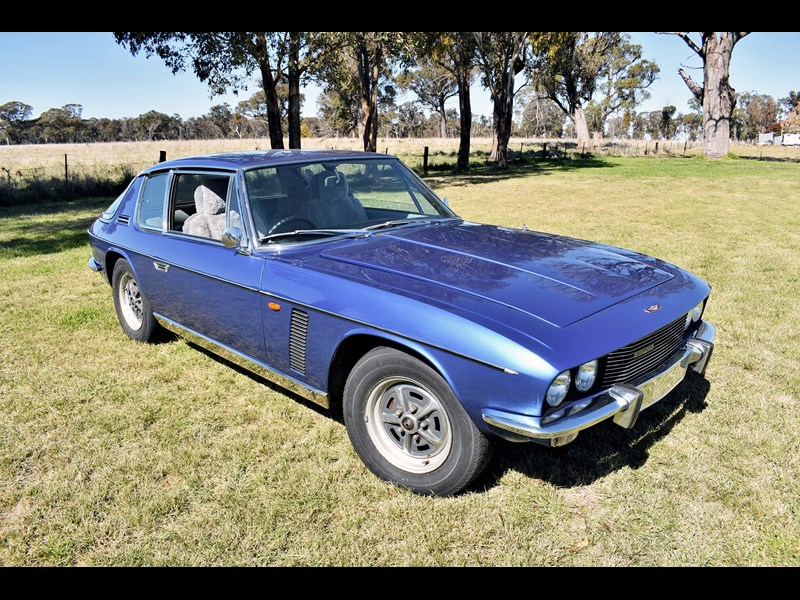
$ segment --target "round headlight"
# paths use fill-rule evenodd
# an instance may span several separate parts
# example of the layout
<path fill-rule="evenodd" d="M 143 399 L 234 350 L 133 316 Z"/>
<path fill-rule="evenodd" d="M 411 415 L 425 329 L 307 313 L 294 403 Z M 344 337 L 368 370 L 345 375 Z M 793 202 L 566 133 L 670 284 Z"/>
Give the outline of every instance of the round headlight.
<path fill-rule="evenodd" d="M 546 400 L 549 405 L 554 407 L 559 405 L 565 398 L 568 392 L 571 379 L 570 373 L 568 370 L 559 374 L 554 380 L 548 389 L 546 395 Z"/>
<path fill-rule="evenodd" d="M 583 364 L 578 368 L 575 383 L 577 389 L 582 392 L 588 391 L 593 385 L 596 379 L 598 371 L 598 360 L 593 360 Z"/>
<path fill-rule="evenodd" d="M 691 318 L 693 322 L 699 321 L 702 315 L 703 311 L 703 302 L 701 302 L 692 309 L 691 314 Z"/>

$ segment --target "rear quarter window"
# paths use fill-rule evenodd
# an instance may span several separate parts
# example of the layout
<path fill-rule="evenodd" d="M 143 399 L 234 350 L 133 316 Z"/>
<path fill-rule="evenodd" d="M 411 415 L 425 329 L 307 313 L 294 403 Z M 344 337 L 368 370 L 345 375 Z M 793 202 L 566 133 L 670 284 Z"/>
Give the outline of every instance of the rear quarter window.
<path fill-rule="evenodd" d="M 143 190 L 139 200 L 139 205 L 137 215 L 137 222 L 140 227 L 148 229 L 162 230 L 163 225 L 164 205 L 166 188 L 168 173 L 159 173 L 146 178 Z"/>

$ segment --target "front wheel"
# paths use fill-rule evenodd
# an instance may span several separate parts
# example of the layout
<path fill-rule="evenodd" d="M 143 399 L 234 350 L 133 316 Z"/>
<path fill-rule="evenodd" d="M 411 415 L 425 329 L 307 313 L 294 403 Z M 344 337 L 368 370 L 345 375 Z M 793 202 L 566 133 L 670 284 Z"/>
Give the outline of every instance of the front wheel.
<path fill-rule="evenodd" d="M 149 342 L 156 333 L 158 326 L 149 303 L 142 293 L 129 262 L 123 259 L 118 259 L 114 266 L 112 277 L 112 288 L 115 307 L 119 322 L 124 332 L 132 339 L 143 342 Z"/>
<path fill-rule="evenodd" d="M 379 347 L 371 351 L 359 360 L 348 377 L 343 396 L 343 411 L 348 434 L 358 455 L 371 471 L 381 478 L 426 495 L 451 495 L 461 491 L 481 473 L 491 455 L 492 443 L 477 429 L 444 379 L 427 364 L 403 352 L 387 347 Z"/>

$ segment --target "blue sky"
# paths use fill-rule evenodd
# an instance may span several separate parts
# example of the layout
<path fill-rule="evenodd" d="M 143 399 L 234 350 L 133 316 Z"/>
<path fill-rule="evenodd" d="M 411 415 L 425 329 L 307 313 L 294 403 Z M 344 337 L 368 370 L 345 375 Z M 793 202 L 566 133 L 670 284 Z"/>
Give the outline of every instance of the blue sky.
<path fill-rule="evenodd" d="M 231 106 L 248 97 L 258 88 L 255 83 L 237 97 L 231 94 L 210 99 L 207 86 L 190 73 L 172 74 L 159 58 L 134 57 L 116 42 L 110 32 L 0 32 L 0 104 L 15 100 L 31 105 L 35 116 L 48 109 L 71 103 L 83 105 L 83 117 L 133 117 L 153 109 L 187 118 L 204 114 L 212 105 L 227 101 Z M 751 91 L 771 95 L 777 99 L 786 96 L 790 90 L 800 90 L 800 32 L 755 32 L 738 43 L 734 51 L 731 70 L 731 82 L 738 92 Z M 674 104 L 680 112 L 686 112 L 690 93 L 677 73 L 679 66 L 698 67 L 702 64 L 684 42 L 677 37 L 652 33 L 631 33 L 632 41 L 642 45 L 645 58 L 655 61 L 661 68 L 660 78 L 651 88 L 652 98 L 638 110 L 654 110 L 668 104 Z M 477 85 L 473 87 L 473 111 L 477 114 L 491 115 L 491 103 L 486 92 Z M 317 88 L 304 89 L 307 99 L 303 111 L 304 116 L 315 116 Z M 702 83 L 702 71 L 688 68 L 698 82 Z"/>

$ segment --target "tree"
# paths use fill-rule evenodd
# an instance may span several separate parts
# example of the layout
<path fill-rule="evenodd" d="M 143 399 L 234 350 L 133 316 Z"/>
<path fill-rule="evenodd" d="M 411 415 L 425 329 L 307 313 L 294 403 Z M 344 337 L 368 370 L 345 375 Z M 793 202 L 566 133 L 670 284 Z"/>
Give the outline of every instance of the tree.
<path fill-rule="evenodd" d="M 22 123 L 30 118 L 33 110 L 31 106 L 19 101 L 11 101 L 0 106 L 0 137 L 5 139 L 6 144 L 9 144 L 12 140 L 16 143 L 21 132 L 18 130 Z"/>
<path fill-rule="evenodd" d="M 662 139 L 673 139 L 677 131 L 678 125 L 675 115 L 677 108 L 672 105 L 665 105 L 660 112 L 660 118 L 658 122 L 658 133 Z"/>
<path fill-rule="evenodd" d="M 643 59 L 641 46 L 630 43 L 629 34 L 621 34 L 617 43 L 609 46 L 607 53 L 600 65 L 598 89 L 602 97 L 597 102 L 591 101 L 595 108 L 597 125 L 595 131 L 604 132 L 606 120 L 612 115 L 624 110 L 633 110 L 650 96 L 648 89 L 658 76 L 660 69 L 654 62 Z"/>
<path fill-rule="evenodd" d="M 213 95 L 221 94 L 230 89 L 237 91 L 246 88 L 247 79 L 257 68 L 260 73 L 261 86 L 264 92 L 271 148 L 284 148 L 279 96 L 279 87 L 286 78 L 289 85 L 289 117 L 290 147 L 300 148 L 300 79 L 309 67 L 310 62 L 304 62 L 302 52 L 308 40 L 302 32 L 114 32 L 117 43 L 124 46 L 134 55 L 143 50 L 147 57 L 157 54 L 174 73 L 185 70 L 189 65 L 201 81 L 207 82 Z"/>
<path fill-rule="evenodd" d="M 422 104 L 430 108 L 439 115 L 440 124 L 439 131 L 439 137 L 447 138 L 447 113 L 445 105 L 447 100 L 458 94 L 458 86 L 451 72 L 435 62 L 431 63 L 429 59 L 424 61 L 420 60 L 416 68 L 402 74 L 398 79 L 400 86 L 411 90 L 416 94 Z"/>
<path fill-rule="evenodd" d="M 440 67 L 450 72 L 455 81 L 459 103 L 459 147 L 455 172 L 466 172 L 470 169 L 469 158 L 473 120 L 470 93 L 476 59 L 476 42 L 471 32 L 420 32 L 411 34 L 408 38 L 418 57 L 427 57 Z"/>
<path fill-rule="evenodd" d="M 800 103 L 800 92 L 796 91 L 790 91 L 786 97 L 780 99 L 780 103 L 787 113 L 792 112 Z"/>
<path fill-rule="evenodd" d="M 528 32 L 473 32 L 476 44 L 477 62 L 482 72 L 482 84 L 489 90 L 493 103 L 493 125 L 495 140 L 491 158 L 497 161 L 498 168 L 508 169 L 508 143 L 511 135 L 513 123 L 513 104 L 515 92 L 515 77 L 525 68 L 528 44 Z"/>
<path fill-rule="evenodd" d="M 531 88 L 527 88 L 518 95 L 517 99 L 522 101 L 522 106 L 520 112 L 519 134 L 525 137 L 533 137 L 552 138 L 561 137 L 565 119 L 565 115 L 553 101 L 537 94 Z"/>
<path fill-rule="evenodd" d="M 730 143 L 730 121 L 735 105 L 735 91 L 729 81 L 730 62 L 734 46 L 750 32 L 700 32 L 701 40 L 699 45 L 694 42 L 687 32 L 660 32 L 680 37 L 703 62 L 704 81 L 702 88 L 681 67 L 678 72 L 694 96 L 703 105 L 703 140 L 704 156 L 717 159 L 727 155 Z"/>
<path fill-rule="evenodd" d="M 339 51 L 326 51 L 317 66 L 316 76 L 326 83 L 325 89 L 329 100 L 339 95 L 338 105 L 347 105 L 344 101 L 354 93 L 358 95 L 359 109 L 359 133 L 362 139 L 364 151 L 376 152 L 379 126 L 379 102 L 382 95 L 393 94 L 391 86 L 386 84 L 386 80 L 391 77 L 391 63 L 399 54 L 405 35 L 401 32 L 326 32 L 320 35 L 318 43 L 328 49 L 335 48 Z"/>
<path fill-rule="evenodd" d="M 650 95 L 646 90 L 654 81 L 659 71 L 654 63 L 641 59 L 641 46 L 630 43 L 628 35 L 620 32 L 549 32 L 533 34 L 534 55 L 532 63 L 535 86 L 542 91 L 559 106 L 574 124 L 579 146 L 590 146 L 591 142 L 585 111 L 597 90 L 601 92 L 602 98 L 594 104 L 595 121 L 601 129 L 610 115 L 621 110 L 632 110 Z"/>

